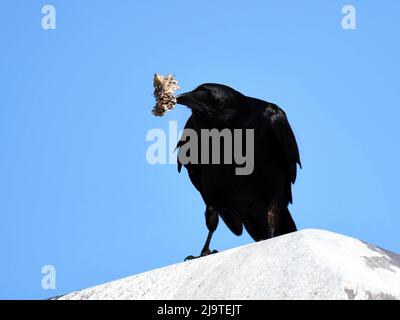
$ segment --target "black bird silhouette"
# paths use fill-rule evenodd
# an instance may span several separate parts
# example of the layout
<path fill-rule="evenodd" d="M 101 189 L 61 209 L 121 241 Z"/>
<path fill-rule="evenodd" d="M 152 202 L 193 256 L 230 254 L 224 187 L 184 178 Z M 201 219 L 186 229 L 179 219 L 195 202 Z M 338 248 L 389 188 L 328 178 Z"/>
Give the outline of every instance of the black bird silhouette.
<path fill-rule="evenodd" d="M 205 215 L 206 223 L 209 233 L 200 255 L 201 257 L 218 251 L 211 251 L 209 247 L 213 232 L 216 230 L 220 217 L 235 235 L 241 235 L 244 227 L 256 242 L 298 230 L 287 207 L 292 201 L 291 184 L 296 181 L 297 165 L 301 166 L 297 143 L 284 111 L 275 104 L 254 98 L 248 97 L 225 85 L 208 83 L 201 85 L 191 92 L 178 95 L 177 102 L 190 108 L 192 112 L 184 128 L 197 133 L 198 141 L 197 151 L 199 162 L 194 161 L 183 163 L 194 186 L 200 193 L 206 205 Z M 228 131 L 233 138 L 232 145 L 241 147 L 242 151 L 246 150 L 245 129 L 253 129 L 254 151 L 252 155 L 252 170 L 250 174 L 237 174 L 237 169 L 244 166 L 234 158 L 235 148 L 228 149 L 232 154 L 226 154 L 225 148 L 230 141 L 223 135 L 218 148 L 213 150 L 209 137 L 201 136 L 204 129 L 214 129 Z M 185 144 L 190 142 L 189 135 L 183 135 L 178 143 L 178 171 L 181 172 L 183 156 L 187 156 L 190 152 Z M 215 152 L 221 152 L 221 164 L 213 164 L 211 160 Z M 204 155 L 203 144 L 207 138 L 208 155 Z M 242 129 L 242 133 L 235 136 L 234 129 Z M 196 258 L 195 256 L 189 256 L 184 260 Z M 223 160 L 233 158 L 231 163 Z"/>

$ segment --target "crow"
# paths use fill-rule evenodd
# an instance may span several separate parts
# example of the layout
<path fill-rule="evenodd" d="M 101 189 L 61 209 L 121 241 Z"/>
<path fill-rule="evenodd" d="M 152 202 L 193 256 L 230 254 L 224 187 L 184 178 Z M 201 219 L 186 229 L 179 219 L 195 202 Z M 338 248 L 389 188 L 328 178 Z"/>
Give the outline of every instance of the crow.
<path fill-rule="evenodd" d="M 201 195 L 206 207 L 205 212 L 206 225 L 209 232 L 200 256 L 189 256 L 185 260 L 204 256 L 218 252 L 210 249 L 210 241 L 221 217 L 230 230 L 236 235 L 241 235 L 244 227 L 255 241 L 263 240 L 296 231 L 296 225 L 287 207 L 292 201 L 291 185 L 296 181 L 297 165 L 301 166 L 299 151 L 295 137 L 284 111 L 275 104 L 247 96 L 225 85 L 212 83 L 204 83 L 192 91 L 177 96 L 177 103 L 191 108 L 191 115 L 187 121 L 183 132 L 189 131 L 197 133 L 198 146 L 196 150 L 199 161 L 182 161 L 183 157 L 194 151 L 184 146 L 191 141 L 189 135 L 182 135 L 178 143 L 178 171 L 181 172 L 182 165 L 186 168 L 191 182 Z M 209 143 L 211 138 L 202 135 L 202 131 L 215 130 L 231 133 L 235 140 L 229 152 L 236 154 L 235 147 L 240 145 L 242 152 L 248 143 L 244 136 L 251 131 L 253 148 L 251 173 L 239 175 L 237 169 L 244 166 L 233 155 L 223 153 L 229 141 L 225 135 L 221 135 L 220 144 L 216 149 Z M 224 160 L 234 158 L 231 162 L 214 163 L 210 160 L 215 152 L 222 152 Z M 204 139 L 208 139 L 204 145 L 208 150 L 203 148 Z M 206 150 L 209 155 L 203 156 Z M 235 135 L 235 130 L 241 133 Z"/>

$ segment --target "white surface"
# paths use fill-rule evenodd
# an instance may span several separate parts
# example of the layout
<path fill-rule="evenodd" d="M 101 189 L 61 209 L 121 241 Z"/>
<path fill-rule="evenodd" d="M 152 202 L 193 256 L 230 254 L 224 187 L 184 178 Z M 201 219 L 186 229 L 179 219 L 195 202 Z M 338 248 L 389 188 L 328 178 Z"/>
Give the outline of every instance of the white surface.
<path fill-rule="evenodd" d="M 60 299 L 400 299 L 400 256 L 353 238 L 322 230 L 307 229 L 294 233 L 222 252 L 217 254 L 194 260 L 165 267 L 62 296 Z"/>

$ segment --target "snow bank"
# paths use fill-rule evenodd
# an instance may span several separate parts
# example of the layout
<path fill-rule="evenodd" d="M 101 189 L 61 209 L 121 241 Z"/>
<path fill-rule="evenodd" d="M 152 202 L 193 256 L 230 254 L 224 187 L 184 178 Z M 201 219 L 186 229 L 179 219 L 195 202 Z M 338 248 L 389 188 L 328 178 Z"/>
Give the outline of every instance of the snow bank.
<path fill-rule="evenodd" d="M 181 263 L 154 270 L 68 294 L 58 299 L 400 299 L 400 255 L 395 254 L 353 238 L 322 230 L 307 229 L 283 236 L 233 249 L 199 259 Z"/>

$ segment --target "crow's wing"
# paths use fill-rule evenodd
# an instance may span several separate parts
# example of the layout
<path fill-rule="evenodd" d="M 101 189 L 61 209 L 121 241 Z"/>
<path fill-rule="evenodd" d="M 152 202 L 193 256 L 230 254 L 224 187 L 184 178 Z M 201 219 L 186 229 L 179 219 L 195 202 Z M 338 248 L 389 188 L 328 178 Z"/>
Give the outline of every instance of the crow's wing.
<path fill-rule="evenodd" d="M 187 169 L 189 177 L 192 183 L 195 187 L 201 194 L 201 190 L 200 175 L 201 166 L 197 164 L 193 164 L 189 163 L 184 165 L 180 162 L 179 158 L 179 154 L 181 151 L 181 146 L 185 144 L 187 140 L 183 140 L 181 136 L 181 139 L 177 142 L 178 155 L 177 164 L 178 168 L 178 172 L 180 172 L 182 167 L 182 165 Z M 184 130 L 187 129 L 195 129 L 192 122 L 192 116 L 190 116 L 185 125 Z M 198 155 L 200 159 L 200 154 L 198 154 Z"/>
<path fill-rule="evenodd" d="M 264 116 L 267 120 L 274 133 L 280 144 L 286 156 L 290 181 L 293 183 L 295 182 L 297 173 L 297 163 L 301 167 L 301 163 L 297 143 L 293 132 L 287 119 L 285 112 L 275 104 L 269 103 L 265 108 Z"/>

